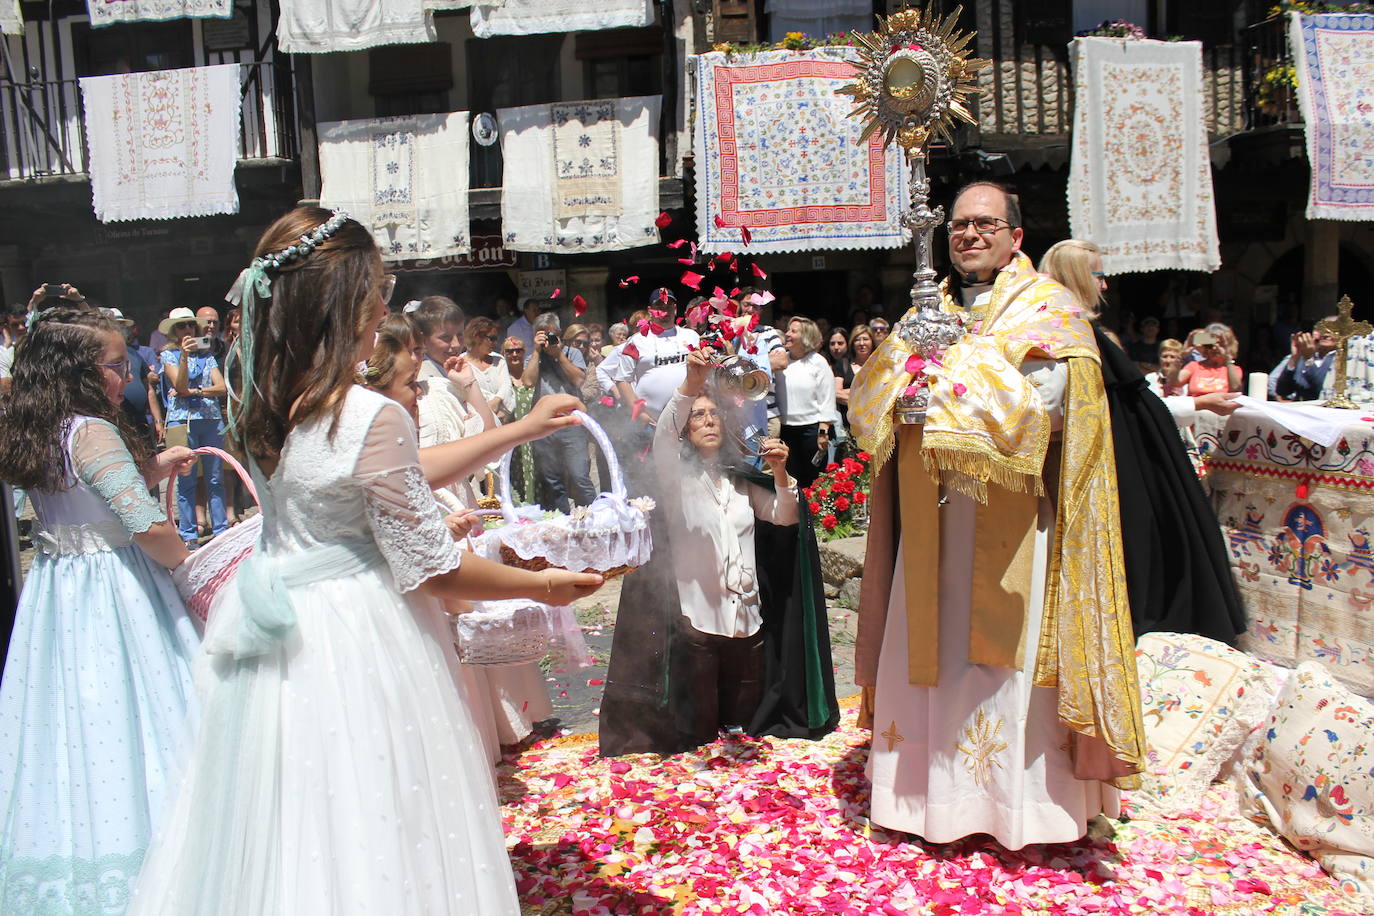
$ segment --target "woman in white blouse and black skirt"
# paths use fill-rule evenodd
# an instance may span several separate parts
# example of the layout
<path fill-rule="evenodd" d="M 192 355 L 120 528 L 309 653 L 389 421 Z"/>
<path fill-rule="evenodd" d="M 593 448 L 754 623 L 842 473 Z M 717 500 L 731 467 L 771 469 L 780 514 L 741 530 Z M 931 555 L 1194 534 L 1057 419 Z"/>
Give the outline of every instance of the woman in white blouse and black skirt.
<path fill-rule="evenodd" d="M 791 361 L 775 381 L 781 421 L 781 438 L 790 451 L 786 469 L 804 488 L 810 486 L 826 464 L 825 457 L 838 420 L 834 371 L 826 359 L 820 355 L 821 335 L 818 326 L 809 318 L 795 317 L 790 320 L 783 341 Z"/>
<path fill-rule="evenodd" d="M 626 578 L 621 602 L 635 611 L 621 616 L 613 647 L 601 720 L 602 755 L 644 752 L 672 753 L 712 741 L 721 728 L 736 726 L 761 734 L 790 719 L 794 735 L 827 728 L 834 683 L 805 685 L 803 672 L 817 668 L 799 660 L 782 663 L 781 639 L 765 647 L 771 633 L 781 631 L 793 594 L 813 593 L 810 571 L 799 588 L 797 570 L 813 564 L 814 541 L 805 560 L 797 560 L 798 524 L 805 509 L 799 506 L 797 483 L 786 471 L 788 448 L 778 439 L 764 439 L 759 453 L 767 470 L 766 476 L 744 465 L 730 415 L 735 405 L 706 391 L 712 365 L 708 347 L 689 353 L 685 381 L 668 402 L 658 419 L 652 451 L 659 488 L 653 561 Z M 821 657 L 813 636 L 805 651 L 798 636 L 796 651 Z M 784 531 L 791 550 L 771 546 L 779 531 Z M 783 688 L 782 667 L 791 668 L 793 685 Z M 786 553 L 786 570 L 766 568 Z M 830 673 L 828 638 L 823 645 L 825 672 Z"/>

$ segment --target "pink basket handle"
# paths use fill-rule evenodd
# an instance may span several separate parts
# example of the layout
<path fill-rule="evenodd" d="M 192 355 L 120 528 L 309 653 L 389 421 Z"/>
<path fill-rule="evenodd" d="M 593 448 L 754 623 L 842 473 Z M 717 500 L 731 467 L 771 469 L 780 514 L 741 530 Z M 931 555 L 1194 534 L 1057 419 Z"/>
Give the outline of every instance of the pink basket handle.
<path fill-rule="evenodd" d="M 256 504 L 261 505 L 255 486 L 249 473 L 233 455 L 217 447 L 206 446 L 193 449 L 194 453 L 198 455 L 212 455 L 219 458 L 234 470 Z M 175 481 L 168 484 L 166 499 L 169 517 L 173 508 L 175 497 Z"/>

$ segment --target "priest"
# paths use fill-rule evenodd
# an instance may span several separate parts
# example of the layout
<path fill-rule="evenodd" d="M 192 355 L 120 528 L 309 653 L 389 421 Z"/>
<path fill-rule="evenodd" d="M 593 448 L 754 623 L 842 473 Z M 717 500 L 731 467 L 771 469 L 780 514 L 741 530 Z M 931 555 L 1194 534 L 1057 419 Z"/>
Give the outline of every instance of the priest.
<path fill-rule="evenodd" d="M 1124 569 L 1111 429 L 1095 337 L 1067 289 L 1037 273 L 1021 249 L 1023 233 L 1017 200 L 1002 186 L 977 181 L 957 194 L 947 226 L 952 274 L 942 285 L 942 308 L 961 317 L 966 336 L 940 354 L 920 354 L 896 332 L 887 338 L 856 377 L 850 400 L 851 423 L 861 445 L 875 455 L 869 540 L 861 596 L 856 667 L 857 683 L 872 689 L 871 821 L 939 843 L 986 833 L 1008 848 L 1080 839 L 1096 815 L 1119 813 L 1117 789 L 1135 787 L 1146 753 Z M 929 389 L 925 425 L 900 424 L 893 411 L 911 385 Z"/>

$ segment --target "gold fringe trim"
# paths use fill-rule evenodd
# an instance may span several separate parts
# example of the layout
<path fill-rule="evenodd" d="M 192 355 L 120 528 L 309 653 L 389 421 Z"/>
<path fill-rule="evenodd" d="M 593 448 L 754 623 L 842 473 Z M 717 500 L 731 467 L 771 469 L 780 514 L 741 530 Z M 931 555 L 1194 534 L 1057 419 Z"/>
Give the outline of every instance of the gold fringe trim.
<path fill-rule="evenodd" d="M 945 487 L 961 493 L 980 503 L 987 504 L 987 484 L 991 483 L 1013 492 L 1031 493 L 1037 496 L 1045 496 L 1045 490 L 1040 473 L 1013 467 L 987 454 L 942 446 L 922 449 L 922 456 L 926 472 Z"/>

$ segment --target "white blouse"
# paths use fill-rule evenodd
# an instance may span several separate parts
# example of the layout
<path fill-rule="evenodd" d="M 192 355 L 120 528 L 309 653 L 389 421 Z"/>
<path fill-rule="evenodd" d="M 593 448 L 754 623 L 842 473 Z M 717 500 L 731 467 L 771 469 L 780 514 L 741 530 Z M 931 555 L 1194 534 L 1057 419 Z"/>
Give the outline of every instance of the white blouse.
<path fill-rule="evenodd" d="M 506 411 L 512 413 L 515 409 L 515 391 L 506 361 L 497 354 L 490 354 L 485 364 L 469 358 L 469 364 L 472 368 L 483 396 L 488 400 L 499 398 Z"/>
<path fill-rule="evenodd" d="M 670 533 L 678 592 L 683 614 L 700 633 L 741 638 L 756 633 L 762 624 L 755 560 L 754 534 L 756 518 L 778 525 L 798 525 L 799 513 L 795 479 L 773 493 L 758 485 L 735 479 L 692 458 L 683 459 L 680 437 L 687 424 L 692 399 L 674 391 L 657 424 L 653 453 L 659 481 L 679 483 L 664 487 L 664 504 L 658 511 L 665 512 Z"/>
<path fill-rule="evenodd" d="M 777 397 L 781 422 L 788 426 L 801 426 L 822 422 L 834 424 L 839 419 L 836 407 L 834 373 L 829 363 L 817 352 L 812 352 L 798 360 L 792 360 L 780 375 L 775 376 Z"/>

